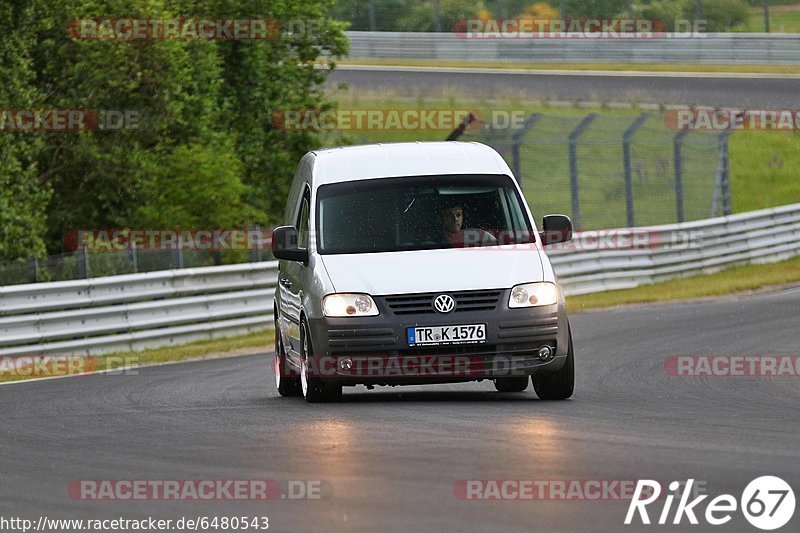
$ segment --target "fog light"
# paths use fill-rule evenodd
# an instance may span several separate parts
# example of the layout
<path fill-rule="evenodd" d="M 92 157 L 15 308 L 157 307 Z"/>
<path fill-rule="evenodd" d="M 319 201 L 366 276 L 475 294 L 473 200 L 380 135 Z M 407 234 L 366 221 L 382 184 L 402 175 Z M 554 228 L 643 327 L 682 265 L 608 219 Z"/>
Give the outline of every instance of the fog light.
<path fill-rule="evenodd" d="M 549 361 L 554 357 L 554 353 L 553 349 L 549 346 L 546 345 L 539 348 L 538 352 L 538 356 L 540 360 L 545 361 Z"/>
<path fill-rule="evenodd" d="M 340 370 L 343 371 L 348 371 L 352 368 L 353 364 L 352 359 L 348 357 L 343 358 L 339 359 L 338 364 Z"/>

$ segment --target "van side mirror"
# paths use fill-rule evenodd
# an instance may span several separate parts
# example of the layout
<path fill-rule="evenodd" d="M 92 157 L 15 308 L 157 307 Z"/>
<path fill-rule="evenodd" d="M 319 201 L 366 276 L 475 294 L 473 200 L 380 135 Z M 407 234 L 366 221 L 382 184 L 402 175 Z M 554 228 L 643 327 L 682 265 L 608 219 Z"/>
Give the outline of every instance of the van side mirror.
<path fill-rule="evenodd" d="M 554 244 L 569 241 L 572 237 L 572 224 L 569 216 L 558 214 L 547 215 L 543 219 L 543 230 L 539 232 L 540 237 L 544 245 Z"/>
<path fill-rule="evenodd" d="M 308 249 L 298 247 L 298 232 L 296 228 L 292 226 L 281 226 L 274 229 L 272 235 L 272 251 L 273 255 L 276 259 L 280 259 L 308 263 Z"/>

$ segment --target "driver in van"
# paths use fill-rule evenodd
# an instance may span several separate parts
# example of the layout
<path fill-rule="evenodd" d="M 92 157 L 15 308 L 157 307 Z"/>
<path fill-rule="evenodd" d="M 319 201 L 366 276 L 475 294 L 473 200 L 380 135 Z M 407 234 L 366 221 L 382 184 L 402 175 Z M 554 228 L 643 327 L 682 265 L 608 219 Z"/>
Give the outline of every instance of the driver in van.
<path fill-rule="evenodd" d="M 453 235 L 461 231 L 463 224 L 463 207 L 459 205 L 453 205 L 455 206 L 441 208 L 439 212 L 442 229 L 444 236 L 450 240 Z"/>
<path fill-rule="evenodd" d="M 497 244 L 497 239 L 489 232 L 479 228 L 471 229 L 463 229 L 464 217 L 464 209 L 460 202 L 449 203 L 439 209 L 439 216 L 442 234 L 442 241 L 449 244 L 453 247 L 465 247 L 484 246 Z"/>

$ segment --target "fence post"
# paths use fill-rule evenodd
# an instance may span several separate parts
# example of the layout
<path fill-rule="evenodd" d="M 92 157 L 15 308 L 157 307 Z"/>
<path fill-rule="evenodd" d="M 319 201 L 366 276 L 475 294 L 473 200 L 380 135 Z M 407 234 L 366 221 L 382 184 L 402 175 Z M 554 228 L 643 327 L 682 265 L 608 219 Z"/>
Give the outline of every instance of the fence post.
<path fill-rule="evenodd" d="M 131 239 L 131 256 L 133 267 L 134 273 L 138 273 L 138 257 L 136 244 L 135 239 Z"/>
<path fill-rule="evenodd" d="M 723 215 L 727 216 L 732 214 L 732 202 L 730 186 L 729 142 L 729 138 L 733 131 L 729 129 L 721 134 L 721 146 L 722 170 L 723 168 L 721 186 Z"/>
<path fill-rule="evenodd" d="M 674 137 L 673 143 L 674 149 L 674 163 L 675 185 L 677 216 L 677 222 L 685 222 L 683 182 L 683 175 L 682 171 L 683 167 L 682 146 L 683 140 L 690 130 L 686 128 L 677 133 Z"/>
<path fill-rule="evenodd" d="M 84 246 L 78 249 L 77 268 L 78 266 L 78 278 L 87 279 L 91 277 L 90 263 L 89 263 L 87 246 L 84 243 Z"/>
<path fill-rule="evenodd" d="M 591 113 L 583 118 L 576 128 L 570 133 L 568 142 L 570 175 L 570 183 L 572 198 L 572 220 L 576 228 L 581 228 L 580 210 L 579 189 L 577 159 L 577 144 L 580 136 L 596 117 L 596 113 Z"/>
<path fill-rule="evenodd" d="M 180 269 L 184 269 L 183 245 L 182 234 L 178 238 L 177 247 L 174 253 L 174 258 L 175 268 Z"/>
<path fill-rule="evenodd" d="M 628 227 L 635 227 L 634 206 L 633 185 L 630 147 L 631 139 L 649 117 L 647 113 L 642 113 L 624 132 L 622 141 L 623 143 L 624 172 L 626 192 L 626 201 L 627 223 Z"/>
<path fill-rule="evenodd" d="M 727 129 L 719 134 L 718 139 L 718 164 L 715 185 L 712 200 L 711 213 L 711 217 L 718 216 L 719 207 L 721 203 L 722 213 L 723 216 L 730 215 L 732 211 L 729 177 L 728 139 L 733 130 Z"/>
<path fill-rule="evenodd" d="M 448 141 L 457 141 L 469 127 L 472 122 L 477 120 L 474 114 L 470 112 L 456 129 L 451 132 L 445 140 Z"/>
<path fill-rule="evenodd" d="M 249 234 L 247 240 L 249 248 L 249 252 L 250 262 L 259 262 L 262 260 L 261 251 L 261 230 L 260 225 L 256 224 L 249 230 Z M 254 242 L 256 244 L 254 249 Z"/>
<path fill-rule="evenodd" d="M 522 128 L 513 134 L 512 139 L 512 171 L 521 188 L 523 183 L 522 179 L 521 160 L 520 146 L 521 146 L 523 136 L 544 116 L 540 113 L 536 113 L 529 116 L 525 121 Z"/>
<path fill-rule="evenodd" d="M 39 263 L 38 258 L 34 256 L 32 259 L 33 267 L 33 276 L 34 282 L 38 283 L 40 281 L 39 270 Z"/>

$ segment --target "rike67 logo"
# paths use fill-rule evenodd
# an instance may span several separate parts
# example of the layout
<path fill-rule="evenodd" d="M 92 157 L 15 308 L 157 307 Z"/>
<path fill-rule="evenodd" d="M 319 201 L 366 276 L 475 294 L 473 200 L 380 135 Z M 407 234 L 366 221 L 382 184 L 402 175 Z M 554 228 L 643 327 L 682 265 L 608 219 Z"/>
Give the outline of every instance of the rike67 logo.
<path fill-rule="evenodd" d="M 657 524 L 664 525 L 670 523 L 678 526 L 684 518 L 692 525 L 698 525 L 698 514 L 708 524 L 715 526 L 726 524 L 731 521 L 738 507 L 751 525 L 761 530 L 775 530 L 787 524 L 792 518 L 795 508 L 795 495 L 790 485 L 780 478 L 773 476 L 762 476 L 751 481 L 745 488 L 739 501 L 731 494 L 718 495 L 706 503 L 705 512 L 701 512 L 701 504 L 709 495 L 700 495 L 691 500 L 693 479 L 689 479 L 685 484 L 677 481 L 670 482 L 669 492 L 663 500 L 663 507 L 657 519 Z M 661 484 L 653 480 L 638 480 L 624 523 L 628 525 L 633 524 L 637 515 L 642 524 L 652 524 L 647 507 L 661 498 Z M 669 521 L 673 502 L 677 496 L 678 502 L 671 521 Z M 676 493 L 684 486 L 682 493 Z"/>

